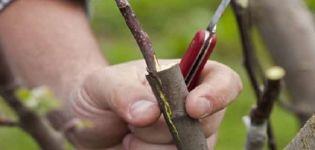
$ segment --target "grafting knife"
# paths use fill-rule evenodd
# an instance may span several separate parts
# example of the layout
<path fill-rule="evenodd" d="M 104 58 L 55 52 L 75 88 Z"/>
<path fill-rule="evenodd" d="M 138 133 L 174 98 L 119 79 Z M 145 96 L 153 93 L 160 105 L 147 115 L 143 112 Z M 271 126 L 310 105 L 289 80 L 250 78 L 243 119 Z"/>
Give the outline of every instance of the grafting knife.
<path fill-rule="evenodd" d="M 197 82 L 204 67 L 216 44 L 216 34 L 215 36 L 216 29 L 216 25 L 226 8 L 229 4 L 231 0 L 222 0 L 215 12 L 206 30 L 201 30 L 196 33 L 186 52 L 180 62 L 180 67 L 189 91 L 193 89 L 197 84 Z"/>

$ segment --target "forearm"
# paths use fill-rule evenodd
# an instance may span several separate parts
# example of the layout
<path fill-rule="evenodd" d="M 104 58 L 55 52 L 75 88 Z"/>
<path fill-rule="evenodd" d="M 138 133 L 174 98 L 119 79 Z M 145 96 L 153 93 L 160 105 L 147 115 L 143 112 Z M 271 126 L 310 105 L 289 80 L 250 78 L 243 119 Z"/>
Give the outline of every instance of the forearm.
<path fill-rule="evenodd" d="M 87 19 L 82 7 L 70 1 L 48 1 L 29 0 L 25 1 L 16 1 L 2 13 L 0 15 L 0 43 L 5 54 L 16 76 L 19 77 L 25 86 L 32 87 L 43 85 L 48 86 L 54 90 L 58 97 L 64 100 L 68 98 L 70 91 L 86 74 L 98 68 L 105 66 L 106 64 L 99 51 L 99 48 L 90 30 Z"/>

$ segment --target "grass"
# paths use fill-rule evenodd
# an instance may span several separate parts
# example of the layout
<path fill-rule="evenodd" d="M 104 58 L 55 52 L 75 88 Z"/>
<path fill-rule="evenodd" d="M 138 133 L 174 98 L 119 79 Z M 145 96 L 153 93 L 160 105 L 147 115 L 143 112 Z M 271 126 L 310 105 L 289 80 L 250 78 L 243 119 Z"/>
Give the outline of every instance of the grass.
<path fill-rule="evenodd" d="M 195 0 L 193 4 L 191 1 L 176 0 L 168 1 L 170 0 L 148 1 L 132 0 L 131 3 L 136 11 L 138 16 L 144 27 L 151 37 L 157 54 L 159 58 L 179 58 L 184 52 L 196 30 L 204 28 L 208 22 L 210 17 L 219 1 Z M 219 150 L 243 149 L 245 141 L 246 129 L 241 120 L 243 116 L 247 115 L 255 100 L 254 96 L 246 75 L 242 66 L 242 60 L 239 39 L 234 17 L 229 9 L 220 22 L 218 28 L 218 44 L 212 59 L 224 63 L 232 68 L 240 74 L 244 85 L 244 90 L 234 103 L 230 105 L 219 131 L 219 137 L 216 149 Z M 92 5 L 94 14 L 91 21 L 92 27 L 100 43 L 104 54 L 110 63 L 114 64 L 142 58 L 135 43 L 124 22 L 115 6 L 114 1 L 106 1 L 94 0 Z M 298 128 L 297 122 L 290 113 L 278 107 L 276 107 L 272 116 L 272 125 L 274 129 L 279 148 L 283 148 L 292 138 L 296 133 Z M 0 150 L 19 150 L 23 149 L 34 150 L 38 149 L 33 140 L 19 129 L 0 128 Z M 258 50 L 259 57 L 265 68 L 272 64 L 269 57 L 260 41 L 259 36 L 255 33 L 255 40 Z M 0 110 L 3 110 L 10 115 L 14 114 L 0 101 Z M 308 7 L 314 10 L 315 2 L 307 0 Z"/>

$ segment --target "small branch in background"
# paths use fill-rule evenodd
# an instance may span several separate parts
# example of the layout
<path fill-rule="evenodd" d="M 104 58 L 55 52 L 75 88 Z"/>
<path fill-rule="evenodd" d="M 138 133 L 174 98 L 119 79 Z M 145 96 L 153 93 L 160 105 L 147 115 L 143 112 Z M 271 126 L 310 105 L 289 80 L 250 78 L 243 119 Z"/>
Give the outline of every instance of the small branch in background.
<path fill-rule="evenodd" d="M 287 150 L 311 150 L 315 149 L 315 135 L 314 137 L 315 129 L 315 115 L 313 115 L 306 123 L 304 126 L 293 139 L 284 149 Z"/>
<path fill-rule="evenodd" d="M 193 119 L 189 117 L 185 111 L 185 99 L 188 93 L 188 91 L 182 74 L 178 65 L 174 65 L 163 70 L 160 67 L 156 58 L 153 50 L 152 45 L 147 34 L 143 30 L 132 9 L 127 0 L 116 0 L 117 5 L 128 26 L 139 46 L 147 65 L 147 70 L 149 74 L 146 77 L 150 84 L 152 90 L 160 104 L 160 108 L 176 145 L 179 150 L 207 150 L 207 142 L 205 136 L 202 131 L 201 127 L 198 120 Z"/>
<path fill-rule="evenodd" d="M 278 67 L 273 67 L 269 69 L 268 69 L 266 73 L 266 76 L 267 80 L 264 87 L 265 87 L 260 100 L 258 102 L 256 107 L 251 110 L 250 117 L 250 122 L 248 127 L 249 129 L 247 138 L 246 149 L 249 150 L 262 150 L 264 147 L 265 142 L 268 131 L 267 130 L 267 124 L 271 114 L 273 106 L 274 106 L 275 102 L 279 95 L 281 86 L 281 81 L 283 78 L 285 74 L 285 72 L 282 68 Z"/>
<path fill-rule="evenodd" d="M 265 121 L 270 117 L 274 103 L 278 96 L 279 96 L 281 85 L 281 81 L 283 78 L 285 74 L 285 71 L 280 67 L 273 67 L 269 69 L 268 69 L 266 73 L 267 80 L 264 87 L 264 91 L 260 100 L 258 101 L 257 106 L 258 107 L 254 108 L 251 114 L 251 118 L 253 123 L 256 124 L 260 124 Z"/>
<path fill-rule="evenodd" d="M 284 68 L 288 73 L 285 79 L 287 89 L 293 105 L 291 105 L 304 113 L 295 113 L 301 126 L 310 118 L 315 111 L 314 91 L 315 85 L 313 80 L 315 76 L 315 66 L 314 68 L 315 61 L 314 56 L 315 58 L 315 23 L 311 12 L 307 7 L 304 0 L 250 0 L 250 4 L 249 7 L 251 11 L 251 17 L 255 26 L 261 38 L 263 43 L 267 48 L 275 62 Z"/>
<path fill-rule="evenodd" d="M 256 76 L 257 75 L 255 69 L 255 68 L 259 70 L 260 74 L 258 74 L 262 81 L 266 80 L 262 74 L 262 73 L 260 64 L 257 61 L 257 59 L 254 54 L 255 50 L 252 38 L 251 37 L 251 29 L 250 16 L 248 8 L 248 0 L 232 0 L 231 3 L 237 22 L 240 33 L 242 45 L 244 66 L 246 69 L 247 74 L 251 82 L 252 87 L 254 90 L 257 100 L 261 97 L 261 92 L 258 80 Z"/>
<path fill-rule="evenodd" d="M 0 94 L 3 98 L 6 103 L 15 111 L 18 117 L 19 121 L 19 126 L 26 132 L 34 138 L 34 139 L 43 150 L 64 150 L 64 138 L 58 133 L 54 130 L 45 118 L 40 116 L 30 109 L 25 106 L 15 95 L 15 91 L 20 87 L 16 83 L 10 69 L 9 68 L 2 53 L 0 52 Z"/>
<path fill-rule="evenodd" d="M 0 126 L 7 127 L 18 127 L 19 125 L 19 123 L 15 120 L 4 115 L 0 113 Z"/>
<path fill-rule="evenodd" d="M 26 107 L 15 97 L 14 92 L 17 88 L 13 88 L 11 89 L 0 89 L 0 95 L 4 98 L 7 103 L 17 114 L 19 118 L 20 126 L 23 130 L 31 135 L 43 150 L 63 150 L 64 141 L 62 136 L 53 129 L 45 118 L 41 117 Z"/>
<path fill-rule="evenodd" d="M 261 81 L 265 81 L 265 78 L 262 72 L 262 68 L 255 55 L 255 51 L 253 41 L 251 35 L 251 30 L 252 26 L 250 20 L 251 20 L 250 16 L 249 7 L 248 9 L 249 1 L 247 0 L 232 0 L 231 4 L 237 21 L 240 33 L 243 48 L 243 52 L 244 66 L 246 70 L 248 76 L 251 82 L 252 87 L 254 90 L 257 101 L 260 99 L 262 92 L 260 88 L 259 79 L 258 81 L 257 76 L 259 77 Z M 267 125 L 268 145 L 269 149 L 272 150 L 276 150 L 276 144 L 270 121 L 268 121 Z"/>
<path fill-rule="evenodd" d="M 128 1 L 126 0 L 115 0 L 119 9 L 125 20 L 130 30 L 133 35 L 135 40 L 136 40 L 139 47 L 142 53 L 147 65 L 148 72 L 152 73 L 156 72 L 159 68 L 159 65 L 157 60 L 153 49 L 152 44 L 147 33 L 143 30 L 139 22 Z"/>

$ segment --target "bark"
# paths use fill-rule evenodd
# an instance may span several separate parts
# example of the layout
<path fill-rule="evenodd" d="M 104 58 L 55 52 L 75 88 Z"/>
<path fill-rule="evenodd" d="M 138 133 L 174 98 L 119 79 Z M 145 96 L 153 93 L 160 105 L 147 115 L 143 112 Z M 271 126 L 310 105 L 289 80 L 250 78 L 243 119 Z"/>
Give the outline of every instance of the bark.
<path fill-rule="evenodd" d="M 205 136 L 202 131 L 201 127 L 198 120 L 193 119 L 188 116 L 185 110 L 185 101 L 188 91 L 185 82 L 178 65 L 176 65 L 161 71 L 157 72 L 156 76 L 153 74 L 146 75 L 153 91 L 159 102 L 161 110 L 167 123 L 174 140 L 179 150 L 208 150 Z"/>
<path fill-rule="evenodd" d="M 154 50 L 152 46 L 152 44 L 147 33 L 143 30 L 141 25 L 137 18 L 128 1 L 129 0 L 115 0 L 118 7 L 121 13 L 124 18 L 126 23 L 135 39 L 142 53 L 146 63 L 148 72 L 156 72 L 157 69 L 159 69 L 158 66 L 157 59 L 156 61 Z"/>
<path fill-rule="evenodd" d="M 271 54 L 275 62 L 286 70 L 287 74 L 285 79 L 288 90 L 292 98 L 291 105 L 294 110 L 294 112 L 300 120 L 301 126 L 315 111 L 315 84 L 312 82 L 315 77 L 315 66 L 314 68 L 315 60 L 315 25 L 311 14 L 307 9 L 303 1 L 299 0 L 252 0 L 249 5 L 252 14 L 252 18 L 258 29 L 261 35 L 263 40 Z"/>
<path fill-rule="evenodd" d="M 313 114 L 313 117 L 312 117 L 308 120 L 304 126 L 299 132 L 295 138 L 289 143 L 285 149 L 286 150 L 311 150 L 315 149 L 315 117 Z"/>

